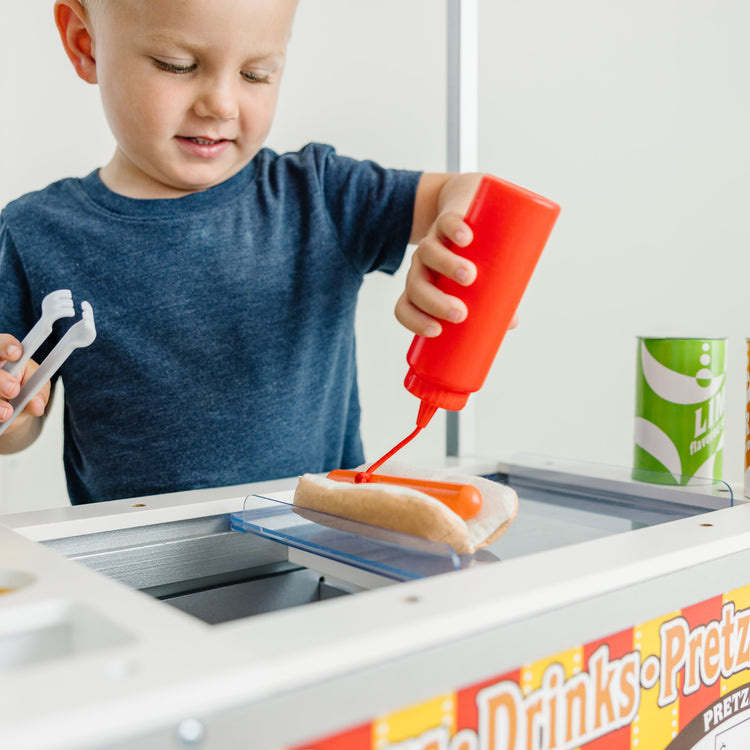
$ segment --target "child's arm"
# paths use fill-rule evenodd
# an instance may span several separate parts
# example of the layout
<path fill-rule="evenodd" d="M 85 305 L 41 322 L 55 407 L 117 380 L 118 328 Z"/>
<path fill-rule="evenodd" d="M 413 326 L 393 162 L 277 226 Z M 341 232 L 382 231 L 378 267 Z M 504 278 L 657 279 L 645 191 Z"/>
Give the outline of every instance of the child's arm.
<path fill-rule="evenodd" d="M 442 329 L 439 321 L 462 322 L 468 311 L 463 301 L 440 291 L 434 284 L 434 273 L 442 274 L 465 286 L 471 285 L 476 277 L 476 267 L 471 261 L 452 252 L 443 244 L 443 240 L 449 240 L 459 247 L 466 247 L 474 239 L 471 230 L 463 221 L 483 175 L 478 173 L 456 174 L 435 174 L 425 173 L 420 179 L 417 189 L 410 242 L 417 244 L 406 279 L 405 289 L 397 303 L 395 313 L 400 323 L 415 334 L 431 337 L 439 335 Z"/>
<path fill-rule="evenodd" d="M 15 453 L 32 444 L 40 434 L 43 423 L 43 418 L 50 396 L 50 384 L 46 383 L 40 392 L 0 437 L 0 454 Z M 17 376 L 12 376 L 0 367 L 0 422 L 6 422 L 12 414 L 12 408 L 9 401 L 18 395 L 22 385 L 38 367 L 31 359 Z M 20 342 L 8 334 L 0 334 L 0 366 L 5 361 L 16 361 L 21 357 L 22 351 Z"/>

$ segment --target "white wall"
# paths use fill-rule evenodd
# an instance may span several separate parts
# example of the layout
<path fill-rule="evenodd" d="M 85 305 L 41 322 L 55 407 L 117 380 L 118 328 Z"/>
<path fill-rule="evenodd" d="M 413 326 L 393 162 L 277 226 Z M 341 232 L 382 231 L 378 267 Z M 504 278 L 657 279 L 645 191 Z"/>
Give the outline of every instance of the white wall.
<path fill-rule="evenodd" d="M 480 167 L 559 201 L 564 211 L 521 307 L 521 326 L 508 335 L 485 388 L 476 397 L 478 446 L 484 455 L 518 450 L 625 465 L 631 460 L 635 338 L 640 333 L 729 336 L 730 350 L 724 475 L 732 481 L 741 478 L 744 434 L 744 337 L 750 334 L 745 298 L 750 269 L 746 213 L 750 106 L 745 93 L 750 61 L 744 34 L 750 20 L 750 7 L 738 0 L 632 0 L 623 4 L 592 0 L 480 0 Z M 341 153 L 376 159 L 388 165 L 438 170 L 444 167 L 444 2 L 437 0 L 302 0 L 291 46 L 285 84 L 270 145 L 282 151 L 315 139 L 335 144 Z M 4 6 L 0 32 L 0 204 L 63 176 L 84 174 L 107 160 L 113 144 L 99 110 L 96 89 L 79 82 L 61 51 L 51 18 L 51 0 L 34 0 Z M 369 279 L 362 296 L 358 326 L 366 450 L 373 459 L 411 430 L 417 404 L 402 387 L 409 336 L 393 319 L 392 310 L 403 282 L 403 274 Z M 0 512 L 64 504 L 66 499 L 59 459 L 59 415 L 48 424 L 39 443 L 20 455 L 0 459 Z M 419 461 L 444 451 L 443 419 L 439 416 L 406 456 Z"/>
<path fill-rule="evenodd" d="M 561 218 L 521 308 L 522 327 L 508 336 L 480 402 L 479 442 L 487 450 L 501 447 L 622 464 L 631 462 L 636 335 L 716 335 L 729 337 L 725 463 L 725 478 L 739 481 L 743 469 L 745 336 L 750 336 L 748 281 L 750 277 L 750 105 L 747 97 L 750 57 L 745 33 L 750 22 L 750 5 L 739 0 L 630 0 L 620 3 L 591 0 L 488 0 L 481 3 L 481 166 L 557 199 L 563 207 Z"/>

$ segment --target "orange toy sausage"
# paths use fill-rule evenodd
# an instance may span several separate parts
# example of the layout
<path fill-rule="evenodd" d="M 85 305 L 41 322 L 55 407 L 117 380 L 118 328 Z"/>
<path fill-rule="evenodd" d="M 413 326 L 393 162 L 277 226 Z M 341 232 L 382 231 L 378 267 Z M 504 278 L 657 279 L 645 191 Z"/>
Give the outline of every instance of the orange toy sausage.
<path fill-rule="evenodd" d="M 464 520 L 468 520 L 475 517 L 482 508 L 482 495 L 478 488 L 470 484 L 460 484 L 428 480 L 399 477 L 346 470 L 334 470 L 327 475 L 327 479 L 349 483 L 376 483 L 396 485 L 411 488 L 425 493 L 438 500 L 444 504 Z"/>

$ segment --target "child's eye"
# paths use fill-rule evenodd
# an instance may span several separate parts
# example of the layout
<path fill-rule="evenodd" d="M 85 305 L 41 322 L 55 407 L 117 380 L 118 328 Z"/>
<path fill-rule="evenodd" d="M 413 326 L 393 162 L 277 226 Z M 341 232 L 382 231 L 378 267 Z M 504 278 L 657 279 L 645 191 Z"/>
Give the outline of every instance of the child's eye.
<path fill-rule="evenodd" d="M 262 83 L 266 84 L 270 82 L 271 77 L 270 74 L 263 74 L 251 71 L 242 71 L 241 75 L 242 75 L 245 80 L 252 83 Z"/>
<path fill-rule="evenodd" d="M 172 63 L 156 58 L 152 58 L 153 63 L 157 69 L 174 74 L 186 74 L 195 70 L 197 66 L 195 63 L 191 64 L 178 64 Z"/>

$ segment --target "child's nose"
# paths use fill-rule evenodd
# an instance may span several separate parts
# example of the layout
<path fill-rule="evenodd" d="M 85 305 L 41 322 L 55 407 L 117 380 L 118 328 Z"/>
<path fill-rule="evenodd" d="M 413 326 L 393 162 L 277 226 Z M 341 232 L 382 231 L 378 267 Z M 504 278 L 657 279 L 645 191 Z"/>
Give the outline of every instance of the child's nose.
<path fill-rule="evenodd" d="M 236 93 L 233 86 L 227 82 L 215 82 L 208 84 L 206 88 L 196 100 L 194 106 L 194 111 L 199 117 L 226 120 L 235 119 L 238 115 L 238 106 Z"/>

